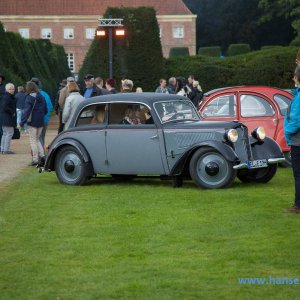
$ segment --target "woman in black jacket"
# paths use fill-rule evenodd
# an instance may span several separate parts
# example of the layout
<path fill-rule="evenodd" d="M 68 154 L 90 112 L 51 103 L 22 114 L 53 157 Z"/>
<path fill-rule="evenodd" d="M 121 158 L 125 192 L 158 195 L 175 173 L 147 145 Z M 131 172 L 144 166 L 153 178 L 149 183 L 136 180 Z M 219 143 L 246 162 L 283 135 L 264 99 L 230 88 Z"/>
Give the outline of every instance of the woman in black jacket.
<path fill-rule="evenodd" d="M 1 140 L 1 153 L 4 154 L 14 154 L 14 152 L 10 150 L 10 146 L 12 137 L 14 132 L 14 128 L 16 125 L 16 101 L 14 95 L 15 90 L 15 86 L 11 83 L 7 83 L 5 87 L 5 92 L 3 96 L 1 102 L 0 111 L 1 127 L 2 125 L 3 134 Z"/>
<path fill-rule="evenodd" d="M 33 82 L 28 82 L 26 85 L 26 91 L 27 95 L 25 100 L 25 104 L 24 113 L 22 117 L 20 125 L 23 126 L 27 121 L 31 149 L 32 151 L 32 161 L 30 165 L 34 166 L 38 164 L 40 160 L 44 160 L 44 150 L 41 144 L 39 139 L 44 125 L 44 117 L 47 113 L 47 107 L 46 102 L 44 97 L 39 93 L 37 85 Z"/>

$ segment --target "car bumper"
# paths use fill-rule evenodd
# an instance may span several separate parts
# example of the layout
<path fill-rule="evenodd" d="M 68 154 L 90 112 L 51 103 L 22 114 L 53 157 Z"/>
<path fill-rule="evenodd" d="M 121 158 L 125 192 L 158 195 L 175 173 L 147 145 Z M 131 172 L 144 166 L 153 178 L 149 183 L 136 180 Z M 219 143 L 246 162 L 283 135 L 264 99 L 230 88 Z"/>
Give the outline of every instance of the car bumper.
<path fill-rule="evenodd" d="M 267 159 L 267 161 L 269 165 L 285 162 L 285 158 L 271 158 Z M 241 164 L 233 166 L 233 169 L 237 170 L 244 169 L 248 169 L 248 164 L 246 163 L 241 163 Z"/>

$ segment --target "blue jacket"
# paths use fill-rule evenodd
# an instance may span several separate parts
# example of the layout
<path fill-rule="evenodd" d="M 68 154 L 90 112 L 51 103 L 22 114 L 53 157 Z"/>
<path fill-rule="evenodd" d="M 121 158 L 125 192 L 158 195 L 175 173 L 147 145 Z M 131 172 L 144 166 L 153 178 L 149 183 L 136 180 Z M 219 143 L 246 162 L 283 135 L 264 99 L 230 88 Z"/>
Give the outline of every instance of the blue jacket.
<path fill-rule="evenodd" d="M 50 96 L 46 92 L 41 89 L 39 89 L 39 91 L 44 98 L 46 102 L 47 108 L 47 113 L 44 117 L 44 122 L 46 126 L 49 122 L 51 113 L 53 110 L 53 105 L 51 101 Z"/>
<path fill-rule="evenodd" d="M 28 122 L 28 125 L 39 128 L 44 126 L 44 117 L 47 113 L 48 112 L 45 99 L 44 98 L 40 93 L 34 94 L 36 93 L 32 93 L 32 94 L 26 96 L 24 113 L 22 117 L 20 125 L 23 126 L 27 121 L 30 115 L 31 111 L 32 111 L 32 113 L 31 122 Z"/>
<path fill-rule="evenodd" d="M 284 133 L 286 141 L 288 145 L 300 146 L 300 88 L 297 88 L 294 93 L 294 97 L 290 104 L 290 105 L 286 113 L 284 121 Z"/>

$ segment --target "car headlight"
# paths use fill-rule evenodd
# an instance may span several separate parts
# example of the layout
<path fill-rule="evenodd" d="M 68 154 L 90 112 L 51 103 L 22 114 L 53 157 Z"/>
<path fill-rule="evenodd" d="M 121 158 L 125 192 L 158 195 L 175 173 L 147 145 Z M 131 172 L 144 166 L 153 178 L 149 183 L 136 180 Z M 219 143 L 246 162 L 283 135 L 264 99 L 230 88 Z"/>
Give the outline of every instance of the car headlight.
<path fill-rule="evenodd" d="M 231 129 L 226 132 L 226 136 L 227 140 L 233 143 L 235 143 L 238 139 L 238 133 L 236 129 Z"/>
<path fill-rule="evenodd" d="M 262 141 L 265 139 L 266 135 L 266 133 L 264 127 L 259 127 L 255 128 L 252 132 L 252 136 L 257 139 L 257 140 Z"/>

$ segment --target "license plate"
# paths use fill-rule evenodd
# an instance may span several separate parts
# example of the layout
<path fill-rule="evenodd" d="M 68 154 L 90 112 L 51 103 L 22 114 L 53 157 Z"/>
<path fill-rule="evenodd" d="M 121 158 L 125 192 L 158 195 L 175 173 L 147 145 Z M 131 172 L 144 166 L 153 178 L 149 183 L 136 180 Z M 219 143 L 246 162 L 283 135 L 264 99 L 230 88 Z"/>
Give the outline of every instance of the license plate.
<path fill-rule="evenodd" d="M 252 169 L 259 168 L 267 167 L 268 165 L 267 161 L 266 159 L 262 159 L 260 160 L 248 161 L 248 169 Z"/>

